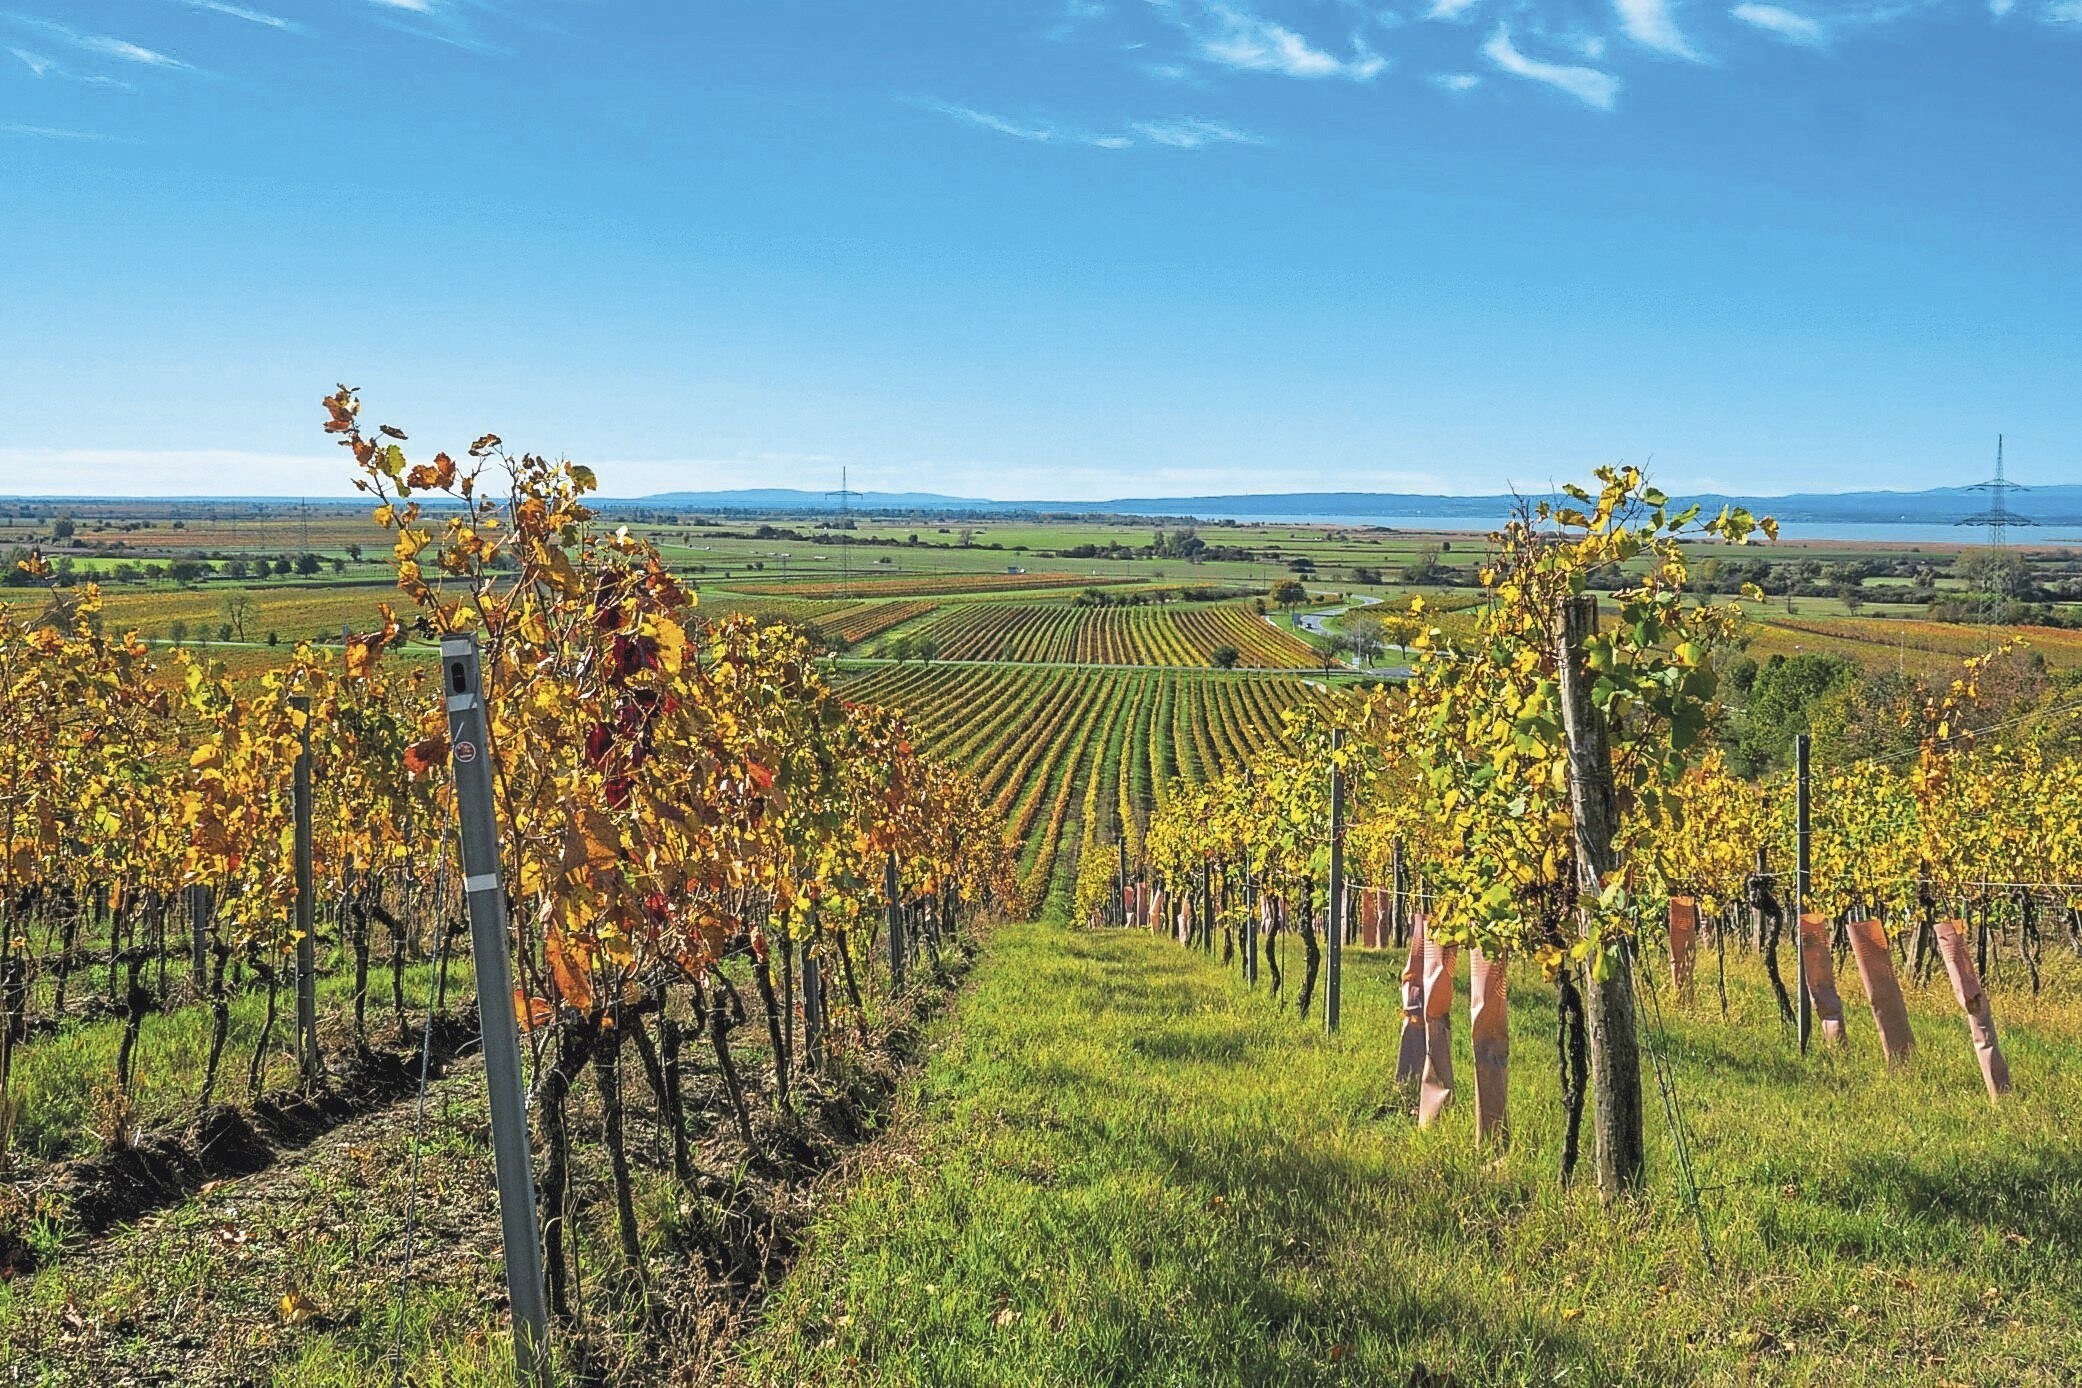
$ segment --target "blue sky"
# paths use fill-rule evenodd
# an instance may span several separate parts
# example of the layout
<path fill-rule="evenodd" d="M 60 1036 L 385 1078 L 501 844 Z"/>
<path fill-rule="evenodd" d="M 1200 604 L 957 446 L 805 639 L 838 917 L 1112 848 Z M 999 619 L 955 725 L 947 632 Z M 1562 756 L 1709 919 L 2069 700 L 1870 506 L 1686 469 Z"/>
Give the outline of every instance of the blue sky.
<path fill-rule="evenodd" d="M 689 0 L 0 0 L 0 491 L 336 494 L 347 474 L 317 433 L 319 396 L 342 379 L 422 444 L 454 446 L 483 431 L 596 464 L 610 493 L 741 485 L 860 486 L 1017 498 L 1332 489 L 1484 491 L 1581 475 L 1601 461 L 1648 461 L 1668 485 L 1763 491 L 1947 484 L 1983 477 L 1999 429 L 2021 481 L 2082 481 L 2082 0 L 1737 0 L 1050 0 L 1030 5 Z"/>

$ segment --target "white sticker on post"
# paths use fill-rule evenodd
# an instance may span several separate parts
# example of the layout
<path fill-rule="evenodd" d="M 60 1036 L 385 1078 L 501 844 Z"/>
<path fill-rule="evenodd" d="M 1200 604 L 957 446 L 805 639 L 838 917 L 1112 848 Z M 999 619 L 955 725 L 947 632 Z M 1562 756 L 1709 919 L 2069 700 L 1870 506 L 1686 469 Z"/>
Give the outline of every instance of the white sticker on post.
<path fill-rule="evenodd" d="M 466 892 L 472 893 L 499 889 L 499 877 L 497 872 L 467 876 L 465 880 Z"/>

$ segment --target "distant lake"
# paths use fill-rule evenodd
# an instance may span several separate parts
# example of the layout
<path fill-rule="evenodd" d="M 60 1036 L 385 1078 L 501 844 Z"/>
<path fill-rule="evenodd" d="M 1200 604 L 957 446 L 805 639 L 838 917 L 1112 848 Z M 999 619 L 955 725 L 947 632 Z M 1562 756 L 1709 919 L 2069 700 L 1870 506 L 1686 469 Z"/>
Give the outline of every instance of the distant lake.
<path fill-rule="evenodd" d="M 1986 542 L 1986 531 L 1946 524 L 1847 522 L 1782 522 L 1780 530 L 1781 539 L 1802 540 L 1949 545 Z M 1486 532 L 1502 524 L 1505 518 L 1462 515 L 1358 515 L 1258 514 L 1195 512 L 1201 520 L 1233 520 L 1239 523 L 1322 526 L 1328 528 L 1376 527 L 1421 531 Z M 2071 526 L 2013 527 L 2009 533 L 2009 544 L 2027 547 L 2082 544 L 2082 530 Z"/>

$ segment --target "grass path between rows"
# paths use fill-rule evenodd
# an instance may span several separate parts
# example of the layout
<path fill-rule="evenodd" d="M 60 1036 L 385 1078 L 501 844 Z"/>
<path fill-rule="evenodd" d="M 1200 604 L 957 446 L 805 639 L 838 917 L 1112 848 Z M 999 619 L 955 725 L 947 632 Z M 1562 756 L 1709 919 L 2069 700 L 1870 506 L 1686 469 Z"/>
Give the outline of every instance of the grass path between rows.
<path fill-rule="evenodd" d="M 1844 990 L 1854 1036 L 1848 1053 L 1797 1057 L 1754 966 L 1730 964 L 1731 1015 L 1720 1017 L 1708 960 L 1698 1008 L 1669 1020 L 1680 1093 L 1695 1139 L 1718 1270 L 1709 1271 L 1677 1186 L 1665 1122 L 1652 1108 L 1651 1185 L 1645 1199 L 1607 1214 L 1589 1190 L 1560 1190 L 1552 993 L 1530 968 L 1514 966 L 1512 1144 L 1501 1157 L 1475 1149 L 1470 1089 L 1439 1128 L 1417 1131 L 1393 1082 L 1398 962 L 1378 953 L 1347 956 L 1346 1033 L 1334 1041 L 1208 959 L 1146 935 L 1020 925 L 999 930 L 958 1008 L 942 1022 L 896 1127 L 830 1208 L 733 1371 L 741 1383 L 917 1385 L 1222 1384 L 2075 1384 L 2082 1364 L 2082 1013 L 2068 965 L 2040 1001 L 1996 991 L 2019 1090 L 1997 1111 L 1982 1096 L 1957 1010 L 1935 989 L 1911 991 L 1920 1052 L 1901 1074 L 1885 1074 L 1853 979 Z M 1469 1084 L 1464 996 L 1455 1016 L 1459 1074 Z"/>

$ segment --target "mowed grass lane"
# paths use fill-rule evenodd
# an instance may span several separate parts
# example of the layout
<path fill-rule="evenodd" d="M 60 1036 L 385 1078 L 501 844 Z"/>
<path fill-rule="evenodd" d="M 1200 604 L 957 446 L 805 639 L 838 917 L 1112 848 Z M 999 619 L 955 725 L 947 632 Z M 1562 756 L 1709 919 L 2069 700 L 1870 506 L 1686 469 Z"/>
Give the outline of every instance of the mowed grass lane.
<path fill-rule="evenodd" d="M 1666 1128 L 1650 1090 L 1651 1182 L 1646 1198 L 1606 1214 L 1590 1189 L 1560 1190 L 1552 992 L 1525 966 L 1514 968 L 1512 1144 L 1501 1157 L 1475 1149 L 1470 1090 L 1437 1129 L 1416 1131 L 1394 1086 L 1397 962 L 1376 953 L 1348 957 L 1345 1035 L 1333 1041 L 1212 963 L 1147 935 L 1018 925 L 1001 930 L 907 1102 L 907 1113 L 844 1200 L 824 1212 L 736 1375 L 741 1383 L 852 1384 L 2066 1384 L 2082 1369 L 2082 1165 L 2072 1140 L 2082 1085 L 2082 1021 L 2068 967 L 2061 1002 L 2002 996 L 1997 1008 L 2020 1085 L 1999 1111 L 1983 1098 L 1957 1011 L 1935 990 L 1912 996 L 1920 1052 L 1903 1074 L 1886 1075 L 1851 983 L 1851 1051 L 1797 1058 L 1757 970 L 1736 967 L 1728 1020 L 1717 1015 L 1708 960 L 1698 1010 L 1671 1020 L 1680 1092 L 1693 1130 L 1719 1270 L 1709 1271 L 1678 1188 Z M 1463 985 L 1454 1040 L 1463 1087 L 1471 1082 Z"/>

